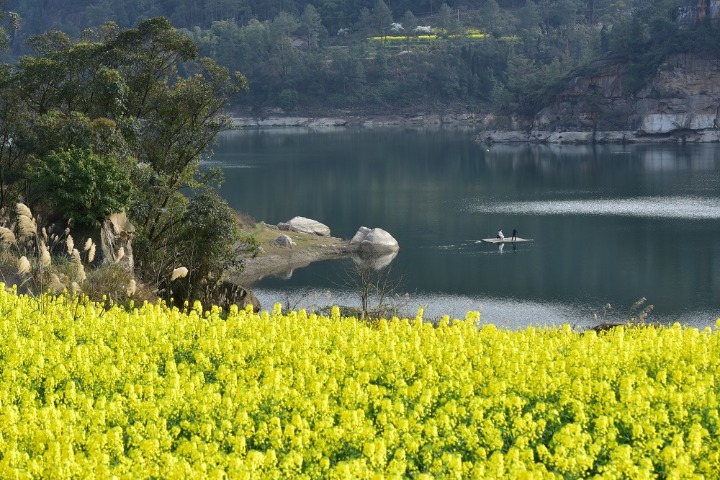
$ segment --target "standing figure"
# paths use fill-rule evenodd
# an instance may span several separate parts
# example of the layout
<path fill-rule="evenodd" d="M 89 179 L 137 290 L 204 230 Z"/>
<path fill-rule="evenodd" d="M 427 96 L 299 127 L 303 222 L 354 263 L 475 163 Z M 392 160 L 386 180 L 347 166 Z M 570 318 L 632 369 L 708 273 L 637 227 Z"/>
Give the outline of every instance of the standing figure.
<path fill-rule="evenodd" d="M 514 227 L 512 234 L 512 240 L 513 242 L 517 240 L 517 233 L 518 233 L 516 229 Z"/>
<path fill-rule="evenodd" d="M 498 232 L 498 234 L 497 238 L 501 240 L 504 240 L 504 235 L 502 231 L 502 229 L 501 228 Z"/>

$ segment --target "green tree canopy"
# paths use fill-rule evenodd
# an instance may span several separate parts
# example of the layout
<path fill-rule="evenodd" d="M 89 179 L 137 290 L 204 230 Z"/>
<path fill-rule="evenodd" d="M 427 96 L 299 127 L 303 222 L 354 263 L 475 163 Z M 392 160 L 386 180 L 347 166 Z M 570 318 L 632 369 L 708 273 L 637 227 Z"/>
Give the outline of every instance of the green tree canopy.
<path fill-rule="evenodd" d="M 308 4 L 305 8 L 300 19 L 300 24 L 301 30 L 306 40 L 307 47 L 309 51 L 315 50 L 319 46 L 319 41 L 325 30 L 323 26 L 321 16 L 313 5 Z"/>
<path fill-rule="evenodd" d="M 49 153 L 45 158 L 30 163 L 28 175 L 39 202 L 45 203 L 54 210 L 62 213 L 66 219 L 71 219 L 77 224 L 92 227 L 96 227 L 111 214 L 125 210 L 128 206 L 132 190 L 132 184 L 130 178 L 130 165 L 125 161 L 120 160 L 113 155 L 102 155 L 94 153 L 90 149 L 71 148 L 63 151 Z"/>
<path fill-rule="evenodd" d="M 384 0 L 377 0 L 372 9 L 372 24 L 375 29 L 381 36 L 385 36 L 389 30 L 394 20 L 392 12 Z"/>
<path fill-rule="evenodd" d="M 5 65 L 0 71 L 0 134 L 10 140 L 0 152 L 1 207 L 22 200 L 51 209 L 57 214 L 90 224 L 96 223 L 109 213 L 127 207 L 137 234 L 136 264 L 141 278 L 153 284 L 163 281 L 177 265 L 168 248 L 177 241 L 178 228 L 192 204 L 183 191 L 207 188 L 208 178 L 198 173 L 199 163 L 218 133 L 231 125 L 224 111 L 230 99 L 247 88 L 245 77 L 200 56 L 198 47 L 164 18 L 151 18 L 132 29 L 120 29 L 114 23 L 86 32 L 76 41 L 64 33 L 53 31 L 30 39 L 36 55 L 21 58 L 15 66 Z M 190 236 L 185 242 L 208 240 Z"/>

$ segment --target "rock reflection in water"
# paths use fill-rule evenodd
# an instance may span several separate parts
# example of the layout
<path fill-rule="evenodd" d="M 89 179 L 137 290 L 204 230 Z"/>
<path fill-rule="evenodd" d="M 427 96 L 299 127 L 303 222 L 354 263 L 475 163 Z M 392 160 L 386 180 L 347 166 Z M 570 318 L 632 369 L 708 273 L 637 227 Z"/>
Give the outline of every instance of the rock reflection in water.
<path fill-rule="evenodd" d="M 386 252 L 376 252 L 364 250 L 365 251 L 357 251 L 350 255 L 352 260 L 359 269 L 378 271 L 390 265 L 397 255 L 399 250 L 397 250 Z"/>

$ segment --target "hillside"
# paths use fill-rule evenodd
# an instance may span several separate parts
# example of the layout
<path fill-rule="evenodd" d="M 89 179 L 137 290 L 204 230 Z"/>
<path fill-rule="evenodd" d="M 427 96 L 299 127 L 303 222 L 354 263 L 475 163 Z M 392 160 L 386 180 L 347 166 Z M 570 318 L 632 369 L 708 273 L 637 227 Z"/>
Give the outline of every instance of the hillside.
<path fill-rule="evenodd" d="M 180 0 L 148 3 L 137 0 L 71 1 L 48 1 L 41 6 L 25 1 L 16 6 L 22 18 L 19 30 L 10 30 L 8 60 L 33 52 L 27 42 L 33 35 L 55 28 L 77 37 L 109 20 L 123 28 L 131 27 L 141 19 L 163 14 L 200 47 L 200 51 L 231 70 L 244 73 L 251 89 L 235 100 L 232 109 L 245 115 L 397 115 L 409 117 L 429 114 L 470 113 L 530 117 L 554 101 L 566 80 L 607 55 L 649 54 L 652 59 L 629 58 L 637 84 L 658 65 L 655 56 L 696 48 L 701 39 L 678 31 L 678 20 L 687 25 L 686 32 L 696 32 L 698 25 L 717 13 L 716 1 L 663 0 L 659 2 L 595 0 L 464 0 L 443 2 L 362 0 L 354 1 L 301 0 L 278 2 L 220 2 Z M 663 52 L 651 49 L 654 44 L 663 45 Z M 704 46 L 718 50 L 712 40 Z M 718 37 L 714 29 L 707 37 Z"/>
<path fill-rule="evenodd" d="M 228 106 L 236 117 L 264 118 L 277 116 L 363 118 L 378 116 L 406 119 L 467 115 L 490 131 L 512 131 L 491 136 L 493 141 L 523 140 L 557 141 L 561 132 L 584 132 L 571 141 L 597 141 L 596 132 L 609 132 L 600 141 L 657 139 L 677 132 L 681 139 L 708 141 L 704 133 L 683 134 L 713 129 L 718 102 L 711 86 L 716 70 L 713 59 L 720 57 L 720 0 L 678 0 L 613 2 L 609 0 L 519 0 L 450 1 L 446 3 L 372 0 L 353 1 L 221 2 L 179 0 L 149 6 L 147 2 L 111 0 L 96 2 L 77 0 L 63 3 L 50 1 L 41 9 L 27 1 L 16 6 L 22 18 L 19 30 L 10 29 L 8 59 L 33 52 L 26 40 L 48 29 L 67 30 L 71 35 L 92 38 L 83 28 L 96 28 L 110 20 L 122 27 L 147 16 L 164 15 L 198 46 L 201 52 L 231 70 L 244 73 L 250 88 Z"/>

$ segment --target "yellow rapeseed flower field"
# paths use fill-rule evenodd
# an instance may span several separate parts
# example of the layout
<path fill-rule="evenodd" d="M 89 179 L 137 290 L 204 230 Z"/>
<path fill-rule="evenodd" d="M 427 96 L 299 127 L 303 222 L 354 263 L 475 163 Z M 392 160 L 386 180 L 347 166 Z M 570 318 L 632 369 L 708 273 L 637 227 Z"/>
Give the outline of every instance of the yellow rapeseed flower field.
<path fill-rule="evenodd" d="M 603 335 L 564 327 L 513 331 L 478 325 L 479 314 L 434 326 L 418 318 L 382 320 L 374 325 L 341 316 L 337 307 L 329 317 L 300 312 L 266 312 L 205 310 L 198 304 L 181 309 L 149 304 L 128 311 L 99 305 L 73 296 L 31 298 L 4 288 L 0 290 L 0 478 L 165 478 L 298 479 L 467 478 L 715 478 L 720 470 L 720 413 L 720 333 L 681 326 L 617 328 Z"/>

